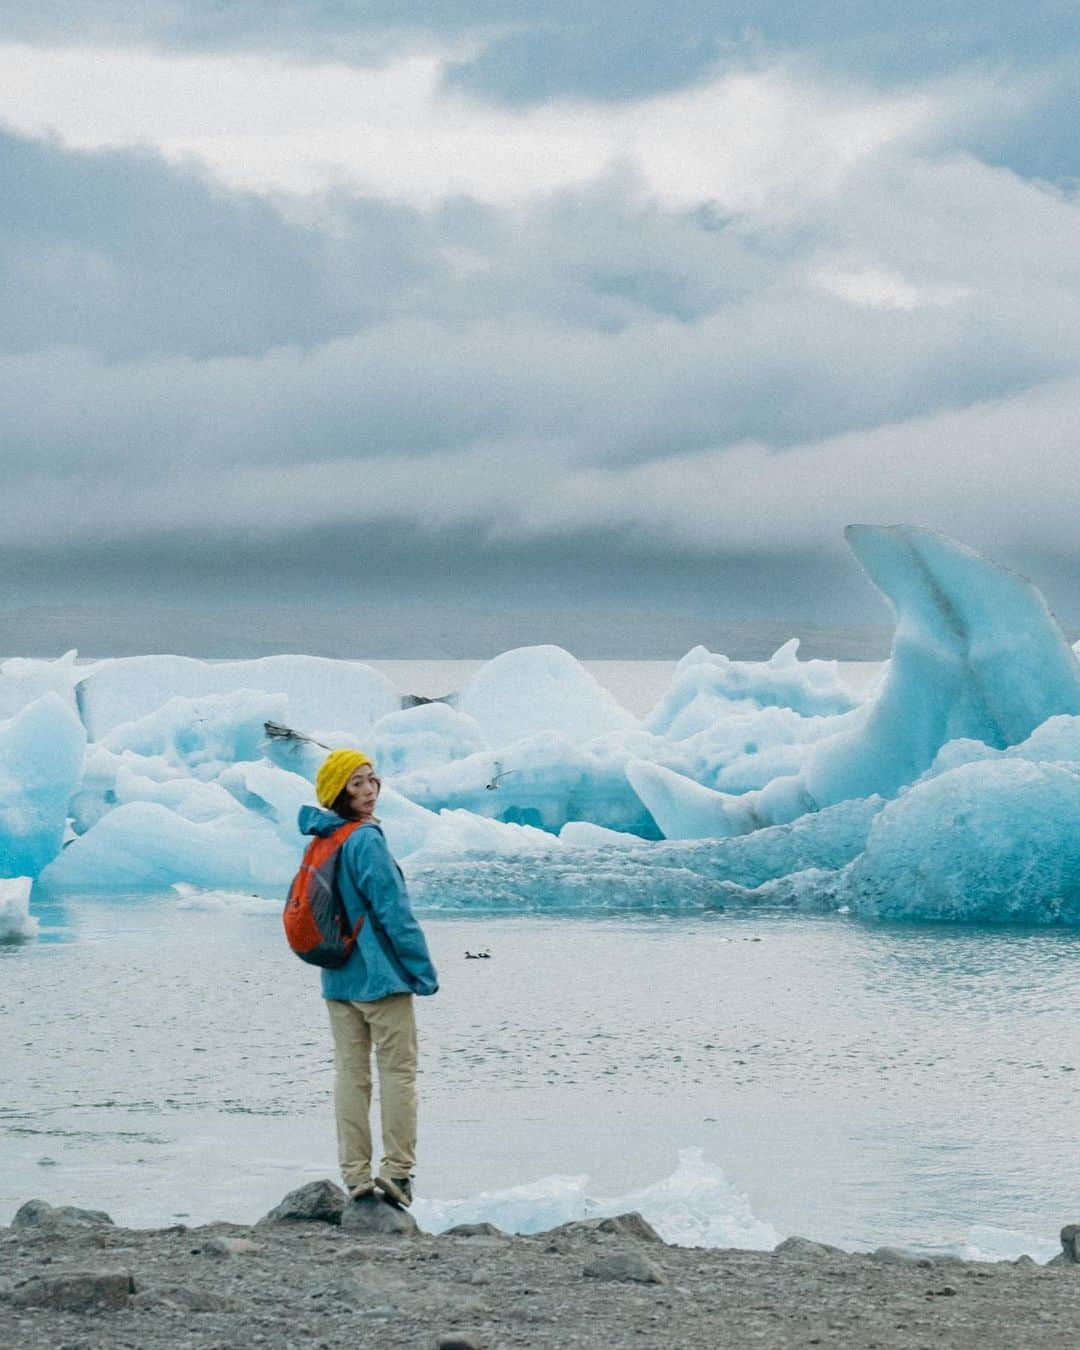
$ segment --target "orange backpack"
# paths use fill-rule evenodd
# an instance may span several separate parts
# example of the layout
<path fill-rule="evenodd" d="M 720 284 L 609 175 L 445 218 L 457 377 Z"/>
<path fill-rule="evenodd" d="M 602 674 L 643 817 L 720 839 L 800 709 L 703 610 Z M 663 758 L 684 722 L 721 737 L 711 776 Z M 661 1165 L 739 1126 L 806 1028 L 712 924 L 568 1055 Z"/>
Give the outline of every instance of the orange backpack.
<path fill-rule="evenodd" d="M 283 916 L 286 938 L 291 949 L 305 962 L 331 969 L 344 965 L 354 950 L 364 919 L 362 914 L 350 932 L 348 917 L 336 880 L 340 849 L 346 840 L 363 822 L 346 822 L 327 836 L 315 836 L 307 847 L 302 863 L 290 886 Z"/>

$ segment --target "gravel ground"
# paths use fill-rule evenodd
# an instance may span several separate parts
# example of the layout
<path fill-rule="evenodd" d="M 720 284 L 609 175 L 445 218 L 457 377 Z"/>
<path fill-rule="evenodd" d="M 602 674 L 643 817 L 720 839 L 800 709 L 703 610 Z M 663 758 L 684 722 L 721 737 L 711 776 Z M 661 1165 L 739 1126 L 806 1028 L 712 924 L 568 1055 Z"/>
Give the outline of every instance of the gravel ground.
<path fill-rule="evenodd" d="M 231 1350 L 235 1347 L 455 1348 L 676 1346 L 681 1348 L 842 1346 L 846 1350 L 1032 1349 L 1072 1343 L 1080 1320 L 1080 1264 L 1037 1265 L 1028 1259 L 991 1264 L 920 1258 L 888 1249 L 852 1256 L 796 1237 L 772 1253 L 672 1247 L 662 1243 L 639 1217 L 571 1224 L 533 1237 L 509 1237 L 490 1229 L 437 1236 L 377 1230 L 411 1222 L 377 1200 L 350 1207 L 342 1224 L 334 1186 L 315 1182 L 323 1208 L 285 1205 L 283 1214 L 323 1213 L 323 1218 L 133 1231 L 112 1226 L 105 1217 L 33 1206 L 0 1232 L 0 1346 L 29 1350 L 155 1350 L 182 1346 Z"/>

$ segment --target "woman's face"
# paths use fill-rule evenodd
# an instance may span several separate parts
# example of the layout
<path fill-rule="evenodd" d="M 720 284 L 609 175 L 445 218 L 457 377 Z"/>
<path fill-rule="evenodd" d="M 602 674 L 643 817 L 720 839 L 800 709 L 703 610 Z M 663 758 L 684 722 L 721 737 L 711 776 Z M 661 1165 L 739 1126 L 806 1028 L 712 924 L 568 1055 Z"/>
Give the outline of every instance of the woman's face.
<path fill-rule="evenodd" d="M 344 788 L 351 810 L 356 818 L 364 819 L 373 815 L 381 783 L 371 765 L 362 765 L 350 776 Z"/>

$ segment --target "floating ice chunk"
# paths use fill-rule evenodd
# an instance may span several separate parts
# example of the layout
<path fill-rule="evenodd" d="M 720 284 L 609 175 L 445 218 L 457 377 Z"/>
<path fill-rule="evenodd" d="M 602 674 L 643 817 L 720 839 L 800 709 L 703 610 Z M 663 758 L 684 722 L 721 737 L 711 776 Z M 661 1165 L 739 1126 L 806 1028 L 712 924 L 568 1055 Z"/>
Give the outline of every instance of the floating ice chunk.
<path fill-rule="evenodd" d="M 704 799 L 684 792 L 686 808 L 693 807 L 694 828 L 719 837 L 782 822 L 809 809 L 873 794 L 890 796 L 922 775 L 946 741 L 969 737 L 999 749 L 1023 740 L 1051 715 L 1080 713 L 1080 665 L 1033 584 L 937 533 L 906 526 L 850 526 L 845 535 L 863 566 L 892 604 L 898 618 L 889 668 L 875 700 L 856 711 L 844 730 L 815 744 L 801 772 L 739 797 L 718 794 L 708 807 Z M 679 795 L 669 782 L 644 772 L 632 781 L 651 811 Z"/>
<path fill-rule="evenodd" d="M 605 847 L 628 848 L 641 848 L 647 846 L 647 841 L 639 836 L 609 829 L 586 821 L 569 821 L 559 832 L 559 840 L 563 845 L 579 848 L 601 848 Z"/>
<path fill-rule="evenodd" d="M 885 807 L 872 823 L 865 850 L 845 871 L 845 899 L 859 915 L 897 919 L 1080 924 L 1080 766 L 1031 761 L 1004 755 L 996 761 L 961 765 L 915 786 Z"/>
<path fill-rule="evenodd" d="M 587 1195 L 588 1176 L 558 1175 L 504 1190 L 485 1192 L 460 1200 L 418 1199 L 412 1208 L 423 1229 L 438 1233 L 460 1223 L 490 1222 L 508 1233 L 534 1234 L 576 1220 L 610 1217 L 637 1209 L 665 1241 L 676 1245 L 771 1250 L 779 1240 L 774 1228 L 753 1215 L 746 1197 L 733 1187 L 719 1168 L 705 1160 L 701 1148 L 680 1150 L 678 1166 L 672 1175 L 654 1185 L 616 1197 L 599 1199 Z"/>
<path fill-rule="evenodd" d="M 510 855 L 544 853 L 560 848 L 559 840 L 552 833 L 530 826 L 504 822 L 477 815 L 469 811 L 444 809 L 440 812 L 425 837 L 420 856 L 444 858 L 468 852 L 482 852 L 486 855 Z"/>
<path fill-rule="evenodd" d="M 700 1148 L 680 1150 L 678 1166 L 670 1177 L 644 1189 L 598 1203 L 597 1214 L 611 1216 L 631 1210 L 638 1210 L 666 1242 L 681 1246 L 719 1247 L 749 1250 L 772 1250 L 779 1240 L 776 1229 L 753 1214 L 748 1199 L 729 1182 L 720 1168 L 708 1162 Z"/>
<path fill-rule="evenodd" d="M 678 663 L 672 687 L 644 722 L 645 730 L 676 740 L 701 732 L 739 708 L 777 706 L 789 708 L 804 716 L 835 715 L 851 710 L 855 704 L 847 687 L 840 678 L 837 661 L 798 661 L 798 638 L 788 641 L 766 662 L 736 661 L 697 646 Z"/>
<path fill-rule="evenodd" d="M 243 807 L 272 822 L 283 842 L 294 847 L 298 846 L 297 818 L 300 808 L 314 799 L 311 783 L 305 778 L 281 768 L 267 759 L 235 764 L 224 770 L 216 781 L 226 791 Z"/>
<path fill-rule="evenodd" d="M 636 731 L 629 733 L 612 733 L 577 746 L 562 733 L 548 732 L 533 735 L 496 751 L 483 751 L 449 765 L 408 774 L 394 780 L 394 786 L 412 800 L 432 810 L 449 808 L 555 831 L 571 820 L 584 818 L 608 827 L 656 837 L 656 826 L 627 782 L 624 765 L 632 749 L 653 749 L 655 739 Z"/>
<path fill-rule="evenodd" d="M 800 776 L 789 776 L 773 780 L 766 789 L 737 796 L 716 792 L 662 766 L 642 760 L 633 760 L 626 766 L 626 777 L 666 838 L 671 840 L 708 838 L 749 832 L 779 820 L 789 821 L 817 808 L 818 803 L 810 796 Z"/>
<path fill-rule="evenodd" d="M 35 877 L 58 852 L 64 838 L 69 800 L 81 781 L 85 748 L 85 731 L 72 709 L 55 692 L 49 692 L 0 726 L 0 877 Z"/>
<path fill-rule="evenodd" d="M 245 689 L 286 696 L 290 726 L 310 732 L 313 727 L 343 727 L 359 735 L 380 718 L 400 707 L 400 697 L 391 681 L 373 668 L 357 662 L 291 655 L 212 663 L 179 656 L 144 656 L 100 662 L 77 686 L 80 711 L 93 740 L 100 740 L 116 726 L 144 718 L 175 696 L 193 699 Z"/>
<path fill-rule="evenodd" d="M 660 843 L 633 857 L 642 867 L 688 869 L 710 877 L 752 888 L 809 869 L 832 871 L 843 868 L 864 850 L 872 822 L 885 805 L 881 797 L 875 797 L 838 804 L 803 816 L 793 822 L 722 840 Z"/>
<path fill-rule="evenodd" d="M 187 776 L 178 776 L 163 782 L 141 775 L 126 763 L 121 763 L 117 768 L 113 791 L 116 805 L 138 802 L 156 802 L 188 820 L 195 822 L 207 822 L 238 811 L 238 804 L 233 796 L 217 783 L 203 781 Z"/>
<path fill-rule="evenodd" d="M 10 944 L 28 941 L 37 936 L 39 929 L 38 919 L 29 913 L 29 899 L 33 880 L 28 877 L 0 879 L 0 944 Z"/>
<path fill-rule="evenodd" d="M 791 709 L 775 707 L 732 712 L 702 731 L 674 742 L 664 738 L 635 736 L 634 756 L 657 762 L 714 789 L 736 792 L 766 784 L 777 772 L 793 772 L 782 765 L 802 766 L 810 745 L 853 724 L 856 714 L 842 714 L 832 717 L 805 717 Z"/>
<path fill-rule="evenodd" d="M 452 763 L 489 747 L 474 718 L 442 702 L 432 702 L 392 713 L 378 721 L 371 729 L 365 743 L 367 753 L 373 758 L 381 775 L 399 775 L 414 771 Z"/>
<path fill-rule="evenodd" d="M 639 722 L 568 653 L 561 647 L 546 645 L 513 649 L 489 661 L 469 681 L 458 697 L 456 707 L 474 720 L 489 745 L 504 746 L 541 732 L 556 731 L 575 741 L 587 740 L 609 731 L 630 730 Z"/>
<path fill-rule="evenodd" d="M 283 901 L 275 897 L 266 897 L 244 892 L 204 889 L 185 883 L 174 883 L 172 888 L 178 897 L 177 909 L 204 912 L 229 912 L 259 916 L 282 911 Z"/>
<path fill-rule="evenodd" d="M 454 855 L 452 848 L 471 836 L 458 819 L 452 820 L 453 832 L 442 844 L 441 857 L 431 848 L 409 859 L 406 868 L 414 901 L 423 908 L 496 912 L 702 912 L 749 899 L 728 889 L 732 883 L 748 888 L 818 869 L 835 896 L 840 870 L 863 850 L 873 817 L 885 804 L 880 798 L 841 804 L 804 817 L 793 823 L 719 841 L 663 842 L 611 847 L 611 832 L 602 830 L 598 848 L 587 844 L 592 828 L 580 822 L 581 846 L 570 843 L 577 831 L 568 826 L 557 840 L 548 835 L 535 836 L 523 843 L 513 827 L 498 826 L 504 848 L 484 848 L 477 829 L 470 838 L 478 847 Z M 831 907 L 815 892 L 795 902 L 780 893 L 762 898 L 763 903 L 819 909 Z M 484 831 L 495 822 L 479 822 Z"/>
<path fill-rule="evenodd" d="M 53 692 L 74 711 L 76 710 L 75 687 L 78 681 L 89 673 L 86 667 L 76 667 L 77 651 L 71 650 L 55 661 L 26 658 L 12 658 L 0 663 L 0 719 L 10 718 L 48 692 Z"/>
<path fill-rule="evenodd" d="M 158 784 L 189 777 L 184 767 L 169 763 L 161 756 L 142 756 L 130 751 L 115 753 L 98 744 L 90 744 L 86 751 L 82 783 L 70 800 L 68 809 L 74 834 L 83 834 L 104 814 L 118 804 L 116 780 L 121 768 L 126 768 L 131 774 Z"/>
<path fill-rule="evenodd" d="M 527 1234 L 541 1232 L 572 1220 L 586 1217 L 591 1205 L 584 1191 L 588 1180 L 587 1174 L 549 1176 L 537 1181 L 497 1191 L 480 1192 L 470 1197 L 456 1200 L 416 1199 L 411 1210 L 425 1231 L 439 1233 L 459 1223 L 492 1222 L 504 1232 Z"/>
<path fill-rule="evenodd" d="M 142 756 L 161 756 L 169 763 L 181 765 L 203 777 L 215 776 L 235 761 L 254 761 L 263 757 L 266 740 L 264 725 L 266 721 L 282 721 L 288 711 L 285 695 L 241 689 L 232 692 L 199 698 L 175 697 L 153 712 L 137 720 L 115 726 L 100 742 L 115 754 L 128 749 Z"/>
<path fill-rule="evenodd" d="M 251 812 L 239 808 L 215 820 L 199 823 L 187 820 L 157 803 L 138 802 L 116 807 L 66 847 L 41 875 L 41 884 L 54 889 L 82 889 L 92 891 L 165 889 L 179 881 L 210 889 L 259 890 L 286 886 L 295 872 L 300 849 L 288 847 L 278 836 L 272 823 Z"/>
<path fill-rule="evenodd" d="M 851 526 L 845 533 L 860 562 L 894 606 L 898 619 L 887 677 L 863 727 L 818 746 L 806 770 L 807 788 L 820 802 L 877 791 L 890 796 L 920 775 L 944 743 L 963 736 L 1000 748 L 1022 741 L 1051 715 L 1080 713 L 1080 666 L 1036 587 L 1025 579 L 934 532 L 906 527 Z"/>

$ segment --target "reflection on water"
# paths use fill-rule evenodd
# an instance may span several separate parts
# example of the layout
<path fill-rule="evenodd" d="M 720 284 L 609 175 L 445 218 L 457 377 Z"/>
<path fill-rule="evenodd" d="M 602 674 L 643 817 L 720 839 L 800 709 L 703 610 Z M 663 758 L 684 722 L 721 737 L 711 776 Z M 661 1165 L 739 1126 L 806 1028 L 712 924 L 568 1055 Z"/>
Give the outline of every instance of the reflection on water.
<path fill-rule="evenodd" d="M 422 1177 L 429 1194 L 460 1195 L 560 1172 L 592 1172 L 599 1192 L 621 1194 L 670 1173 L 678 1148 L 700 1144 L 772 1226 L 850 1245 L 902 1242 L 930 1247 L 962 1243 L 973 1224 L 988 1224 L 1049 1238 L 1075 1215 L 1074 1092 L 1080 1049 L 1069 1012 L 1080 934 L 862 925 L 840 917 L 721 913 L 687 919 L 442 918 L 425 921 L 443 980 L 441 993 L 419 1004 L 423 1043 Z M 30 1195 L 105 1207 L 130 1222 L 167 1222 L 177 1213 L 252 1220 L 296 1181 L 333 1173 L 330 1041 L 315 974 L 288 954 L 274 914 L 182 910 L 175 897 L 44 900 L 34 906 L 43 926 L 40 942 L 0 951 L 5 1078 L 0 1105 L 0 1221 Z M 464 952 L 489 946 L 492 961 L 465 961 Z"/>

